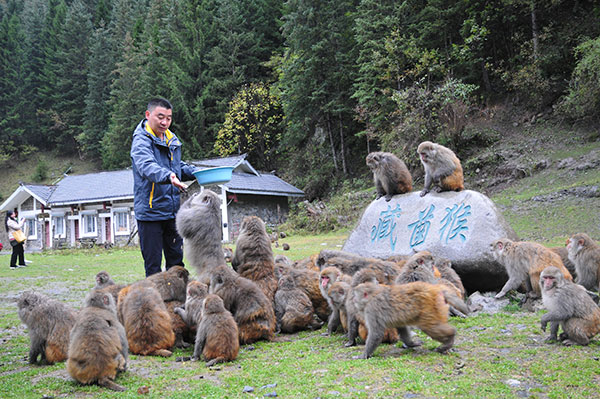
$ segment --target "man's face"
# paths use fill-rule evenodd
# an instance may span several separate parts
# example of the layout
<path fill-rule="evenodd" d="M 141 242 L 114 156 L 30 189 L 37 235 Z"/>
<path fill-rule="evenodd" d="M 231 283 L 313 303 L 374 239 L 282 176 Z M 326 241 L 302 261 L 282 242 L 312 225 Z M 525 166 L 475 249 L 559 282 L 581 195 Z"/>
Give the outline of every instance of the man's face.
<path fill-rule="evenodd" d="M 172 121 L 172 111 L 173 110 L 158 106 L 151 111 L 146 110 L 146 119 L 147 117 L 149 127 L 158 135 L 163 135 L 169 127 Z"/>

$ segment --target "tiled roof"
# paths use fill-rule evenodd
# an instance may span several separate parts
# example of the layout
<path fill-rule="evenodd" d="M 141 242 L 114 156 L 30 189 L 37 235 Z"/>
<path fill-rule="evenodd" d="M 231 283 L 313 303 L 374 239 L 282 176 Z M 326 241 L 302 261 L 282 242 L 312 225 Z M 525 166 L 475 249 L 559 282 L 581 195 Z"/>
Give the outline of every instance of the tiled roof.
<path fill-rule="evenodd" d="M 224 184 L 228 190 L 234 193 L 240 193 L 285 196 L 304 196 L 304 192 L 276 176 L 272 174 L 262 174 L 256 175 L 248 173 L 239 173 L 233 172 L 231 181 Z"/>
<path fill-rule="evenodd" d="M 35 196 L 42 200 L 43 203 L 47 203 L 54 190 L 56 189 L 56 186 L 50 185 L 43 185 L 35 184 L 23 183 L 23 187 L 29 191 Z"/>
<path fill-rule="evenodd" d="M 225 157 L 226 158 L 218 158 L 201 160 L 191 161 L 190 163 L 196 166 L 203 168 L 217 167 L 226 166 L 236 167 L 245 160 L 247 154 L 241 154 L 241 155 Z"/>
<path fill-rule="evenodd" d="M 133 199 L 133 173 L 131 169 L 101 172 L 82 175 L 70 175 L 65 177 L 55 185 L 51 186 L 45 185 L 23 184 L 23 187 L 41 199 L 50 206 L 64 205 L 77 203 L 121 199 Z M 251 165 L 245 160 L 246 154 L 239 155 L 241 156 L 190 162 L 198 167 L 236 166 L 231 181 L 225 184 L 228 190 L 234 193 L 283 196 L 303 196 L 304 192 L 272 174 L 261 174 L 253 169 Z"/>
<path fill-rule="evenodd" d="M 49 201 L 50 205 L 105 200 L 120 198 L 133 198 L 133 173 L 131 169 L 125 170 L 101 172 L 82 175 L 71 175 L 66 177 L 57 183 L 55 191 L 52 194 Z"/>

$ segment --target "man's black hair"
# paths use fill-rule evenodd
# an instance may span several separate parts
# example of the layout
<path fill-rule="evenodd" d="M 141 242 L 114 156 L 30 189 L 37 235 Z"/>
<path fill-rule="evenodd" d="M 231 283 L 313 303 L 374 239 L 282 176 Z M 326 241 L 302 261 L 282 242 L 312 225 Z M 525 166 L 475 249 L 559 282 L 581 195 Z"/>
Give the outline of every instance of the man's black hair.
<path fill-rule="evenodd" d="M 151 112 L 157 107 L 162 107 L 168 109 L 172 109 L 172 107 L 171 103 L 167 100 L 163 98 L 154 98 L 149 101 L 147 108 L 147 110 Z"/>

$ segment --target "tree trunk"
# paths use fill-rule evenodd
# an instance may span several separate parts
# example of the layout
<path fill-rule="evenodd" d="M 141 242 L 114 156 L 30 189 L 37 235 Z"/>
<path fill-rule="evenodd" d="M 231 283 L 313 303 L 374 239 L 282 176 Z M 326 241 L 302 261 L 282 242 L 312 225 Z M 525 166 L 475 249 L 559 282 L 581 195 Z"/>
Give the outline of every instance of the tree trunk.
<path fill-rule="evenodd" d="M 335 170 L 338 171 L 338 166 L 335 148 L 333 140 L 331 125 L 330 119 L 328 114 L 327 119 L 327 128 L 330 141 L 332 156 L 334 164 Z"/>
<path fill-rule="evenodd" d="M 342 117 L 341 113 L 338 114 L 339 126 L 340 142 L 341 152 L 341 156 L 342 168 L 344 175 L 347 175 L 348 173 L 345 157 L 345 150 L 344 135 Z"/>
<path fill-rule="evenodd" d="M 533 49 L 533 53 L 534 61 L 538 61 L 539 49 L 539 32 L 537 24 L 536 7 L 536 0 L 531 0 L 531 21 L 532 27 Z"/>

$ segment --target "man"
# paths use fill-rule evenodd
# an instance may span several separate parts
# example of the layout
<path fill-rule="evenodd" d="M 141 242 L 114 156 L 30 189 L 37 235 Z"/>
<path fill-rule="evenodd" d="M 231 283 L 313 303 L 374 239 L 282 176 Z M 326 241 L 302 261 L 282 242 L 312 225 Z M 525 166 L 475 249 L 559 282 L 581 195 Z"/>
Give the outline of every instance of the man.
<path fill-rule="evenodd" d="M 149 102 L 145 113 L 145 117 L 135 129 L 131 149 L 131 155 L 134 180 L 134 208 L 146 276 L 161 272 L 162 253 L 164 249 L 166 270 L 175 265 L 183 265 L 182 238 L 178 235 L 175 225 L 175 217 L 180 205 L 179 191 L 188 188 L 181 180 L 192 180 L 195 168 L 181 161 L 181 141 L 169 130 L 172 120 L 172 106 L 166 99 L 156 98 Z"/>

